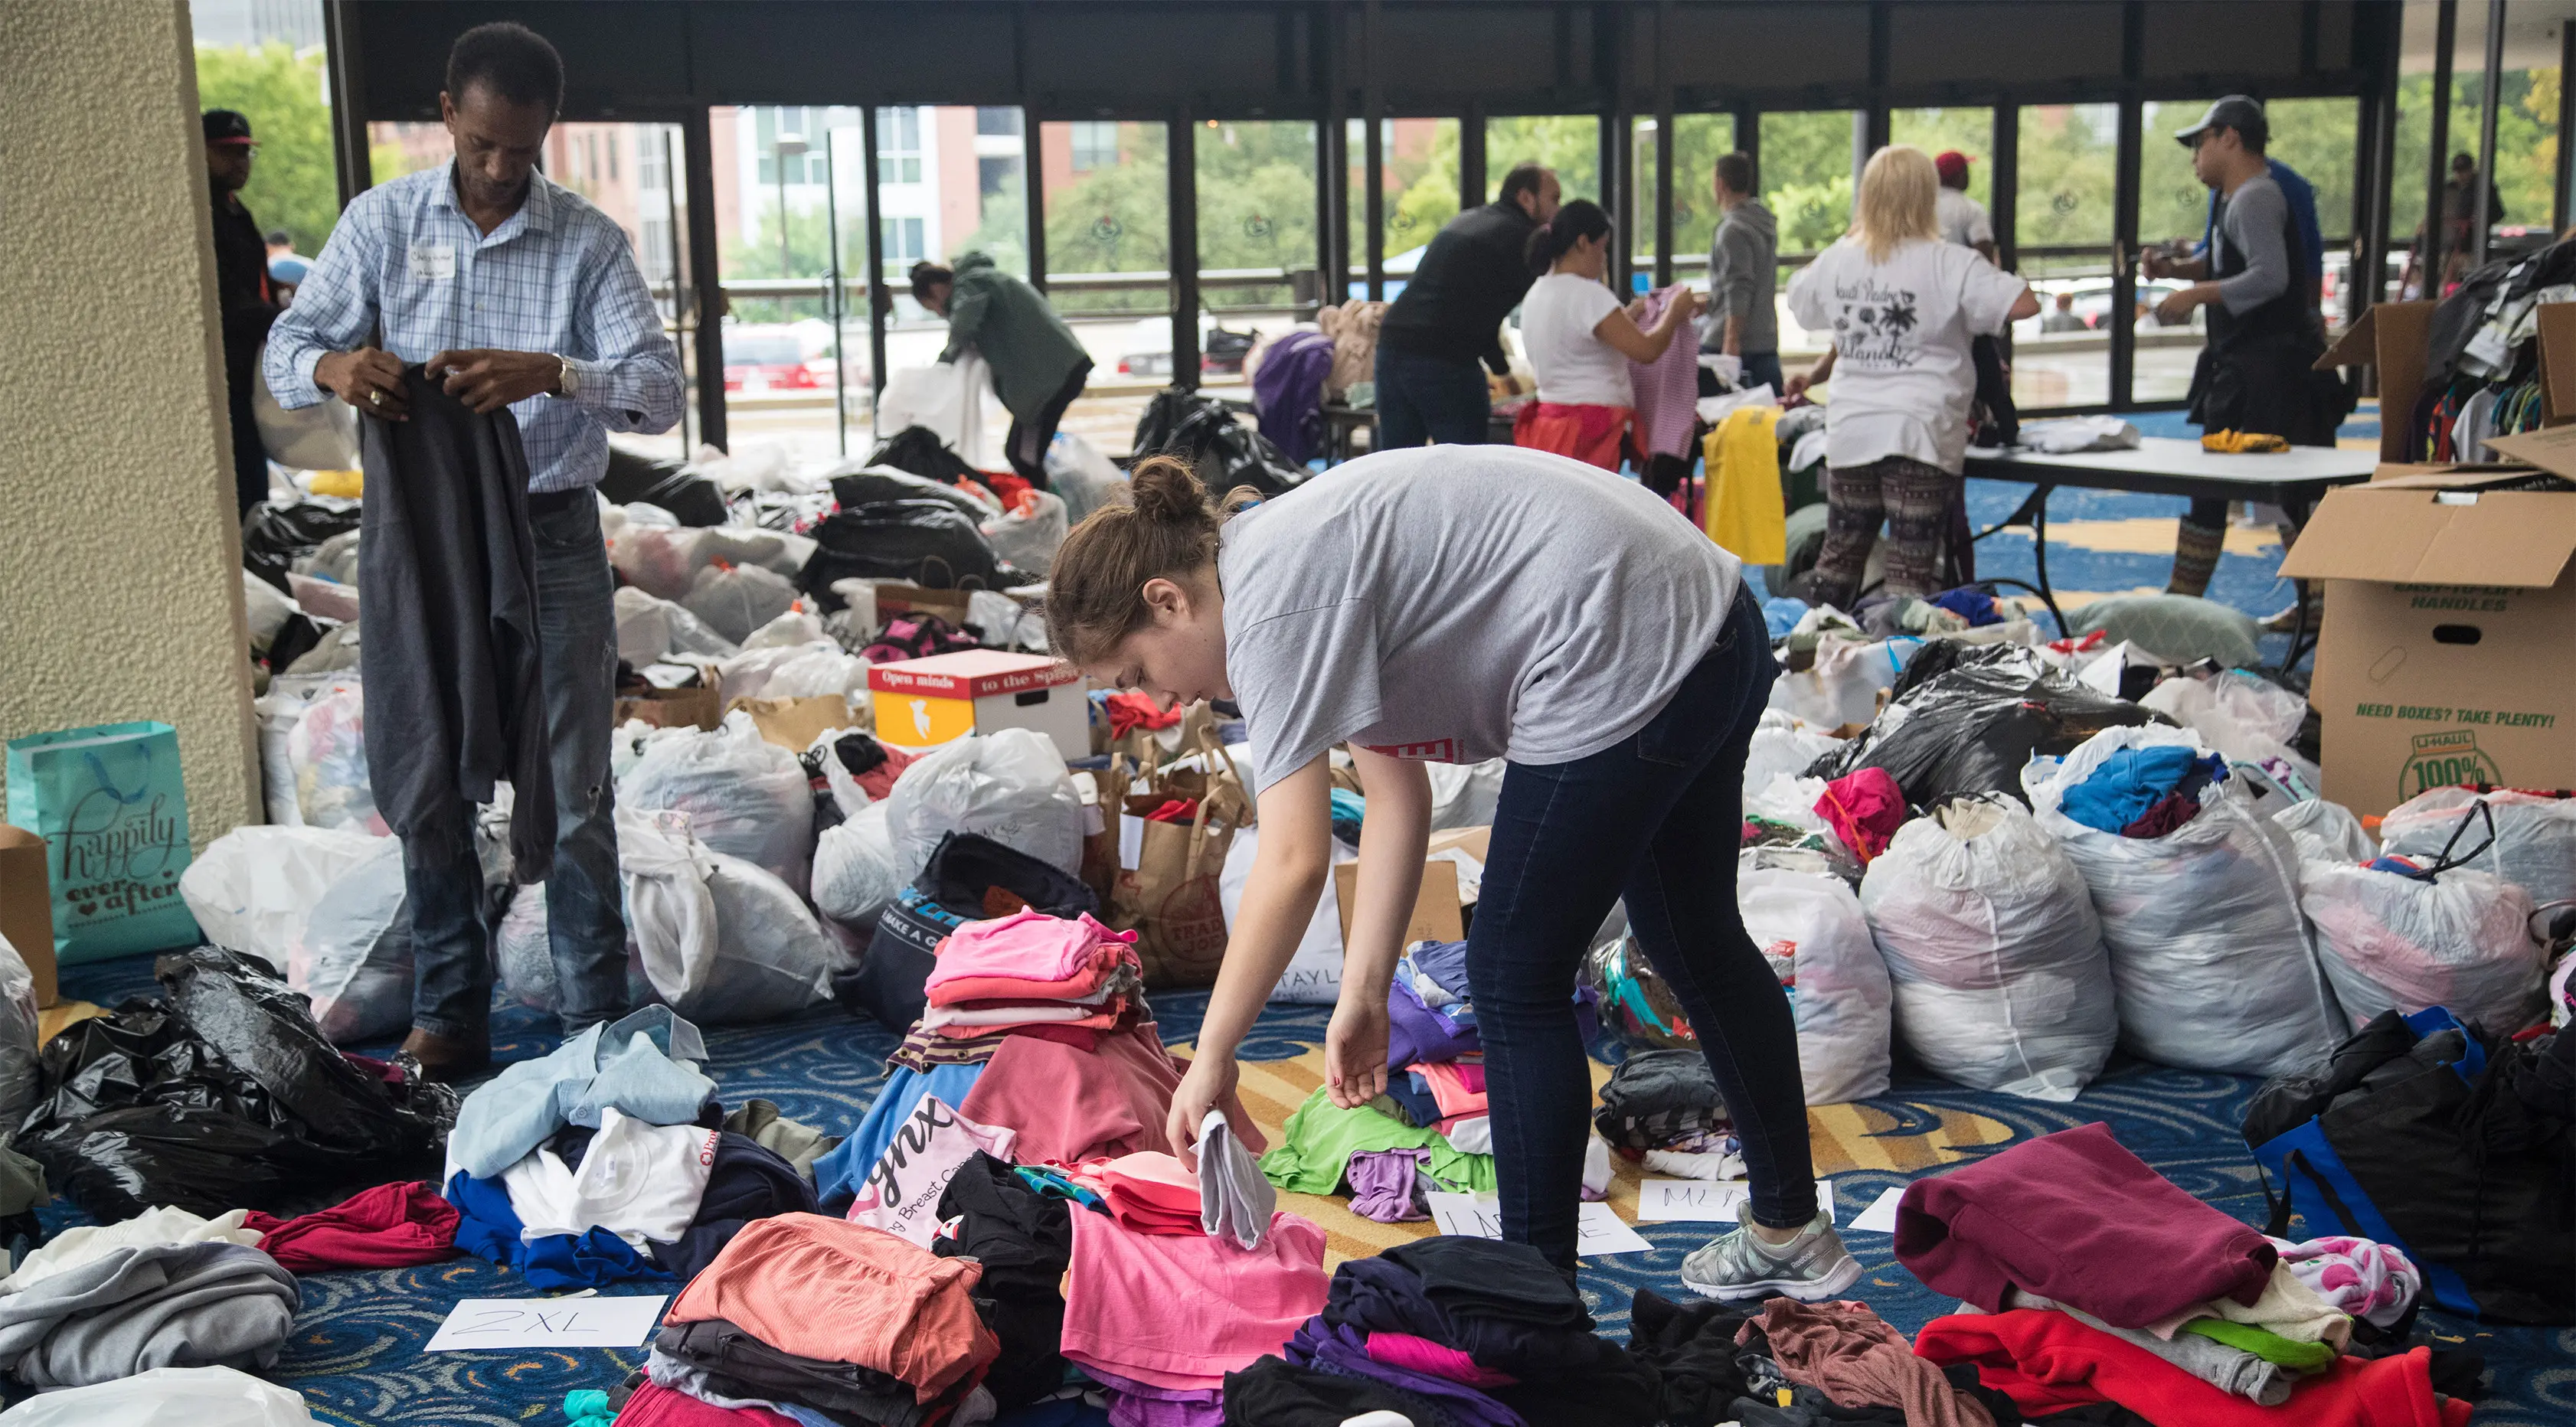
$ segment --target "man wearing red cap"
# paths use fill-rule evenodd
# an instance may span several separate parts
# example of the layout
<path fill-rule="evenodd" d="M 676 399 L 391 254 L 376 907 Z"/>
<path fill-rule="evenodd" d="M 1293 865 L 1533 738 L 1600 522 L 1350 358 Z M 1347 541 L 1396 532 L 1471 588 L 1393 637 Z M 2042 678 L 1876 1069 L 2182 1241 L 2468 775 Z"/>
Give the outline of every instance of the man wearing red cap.
<path fill-rule="evenodd" d="M 1990 262 L 1996 261 L 1997 251 L 1992 225 L 1986 209 L 1966 193 L 1971 159 L 1957 150 L 1947 150 L 1933 159 L 1942 187 L 1936 198 L 1935 215 L 1945 240 L 1975 249 Z"/>
<path fill-rule="evenodd" d="M 247 118 L 234 110 L 216 109 L 202 114 L 229 410 L 233 441 L 238 513 L 244 515 L 268 495 L 268 460 L 257 429 L 253 401 L 258 351 L 280 310 L 268 281 L 266 247 L 262 232 L 238 196 L 249 180 L 256 150 Z"/>

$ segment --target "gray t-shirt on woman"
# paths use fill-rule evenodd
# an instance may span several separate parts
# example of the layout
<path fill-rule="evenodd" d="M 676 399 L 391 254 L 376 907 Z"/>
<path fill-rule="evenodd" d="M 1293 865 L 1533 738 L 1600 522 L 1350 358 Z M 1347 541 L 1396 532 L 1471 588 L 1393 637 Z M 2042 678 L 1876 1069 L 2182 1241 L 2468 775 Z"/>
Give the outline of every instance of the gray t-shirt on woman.
<path fill-rule="evenodd" d="M 1739 561 L 1639 484 L 1559 455 L 1505 446 L 1441 446 L 1375 453 L 1339 466 L 1227 523 L 1220 557 L 1229 679 L 1260 753 L 1256 784 L 1264 789 L 1344 740 L 1396 757 L 1473 763 L 1500 756 L 1536 766 L 1574 761 L 1612 746 L 1647 725 L 1718 638 L 1741 579 Z"/>

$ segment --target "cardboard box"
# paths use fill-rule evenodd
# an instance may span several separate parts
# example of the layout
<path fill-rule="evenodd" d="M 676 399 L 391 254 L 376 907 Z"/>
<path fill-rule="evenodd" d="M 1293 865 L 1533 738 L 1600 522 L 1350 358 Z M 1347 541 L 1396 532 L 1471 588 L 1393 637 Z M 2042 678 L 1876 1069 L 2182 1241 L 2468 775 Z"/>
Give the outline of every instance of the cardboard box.
<path fill-rule="evenodd" d="M 1027 728 L 1047 735 L 1067 762 L 1091 755 L 1088 699 L 1080 672 L 1050 657 L 993 650 L 970 650 L 871 667 L 869 677 L 876 735 L 885 745 L 909 752 L 927 751 L 973 733 L 989 734 L 1008 728 Z"/>
<path fill-rule="evenodd" d="M 2319 371 L 2354 366 L 2376 369 L 2381 413 L 2412 413 L 2421 394 L 2434 302 L 2381 302 L 2367 309 L 2314 364 Z M 2539 305 L 2535 315 L 2545 428 L 2576 420 L 2576 302 Z M 2382 419 L 2381 468 L 2374 481 L 2415 469 L 2401 465 L 2412 452 L 2405 421 Z"/>
<path fill-rule="evenodd" d="M 670 728 L 691 726 L 710 731 L 719 725 L 722 705 L 718 692 L 711 688 L 667 689 L 655 688 L 618 696 L 613 717 L 619 725 L 633 718 L 656 727 Z"/>
<path fill-rule="evenodd" d="M 729 701 L 725 712 L 745 711 L 764 740 L 802 755 L 824 732 L 862 727 L 862 721 L 854 715 L 846 699 L 838 695 L 773 699 L 740 698 Z"/>
<path fill-rule="evenodd" d="M 39 834 L 11 825 L 0 823 L 0 937 L 7 940 L 33 974 L 36 1003 L 40 1009 L 57 1004 L 57 968 L 48 863 L 49 844 Z"/>
<path fill-rule="evenodd" d="M 2487 469 L 2393 473 L 2327 494 L 2282 566 L 2284 576 L 2326 581 L 2324 615 L 2311 696 L 2322 721 L 2323 794 L 2365 816 L 2383 812 L 2429 788 L 2466 782 L 2537 788 L 2576 787 L 2576 575 L 2576 491 L 2512 489 L 2534 483 L 2535 472 Z M 2494 448 L 2560 474 L 2576 474 L 2576 425 L 2496 439 Z"/>
<path fill-rule="evenodd" d="M 1470 924 L 1476 895 L 1467 889 L 1480 879 L 1490 840 L 1490 827 L 1434 831 L 1426 847 L 1426 863 L 1416 902 L 1403 939 L 1405 945 L 1421 940 L 1452 941 L 1463 939 Z M 1358 864 L 1339 863 L 1333 871 L 1344 943 L 1348 944 L 1357 893 Z"/>
<path fill-rule="evenodd" d="M 959 589 L 933 589 L 905 584 L 882 584 L 874 587 L 877 626 L 881 629 L 890 618 L 906 614 L 936 614 L 957 626 L 966 623 L 970 604 L 968 591 Z"/>

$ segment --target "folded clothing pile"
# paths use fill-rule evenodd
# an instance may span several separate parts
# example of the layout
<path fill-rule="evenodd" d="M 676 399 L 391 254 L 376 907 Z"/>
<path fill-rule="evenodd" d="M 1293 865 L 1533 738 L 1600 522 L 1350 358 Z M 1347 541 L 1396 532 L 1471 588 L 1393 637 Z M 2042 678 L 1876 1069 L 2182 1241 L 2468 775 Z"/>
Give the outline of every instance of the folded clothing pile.
<path fill-rule="evenodd" d="M 984 1038 L 1037 1026 L 1096 1031 L 1112 1030 L 1137 1004 L 1143 968 L 1134 947 L 1136 932 L 1113 932 L 1086 912 L 1069 919 L 1023 909 L 1011 915 L 962 925 L 939 944 L 936 963 L 925 984 L 927 1006 L 915 1029 L 951 1041 Z"/>
<path fill-rule="evenodd" d="M 2049 1135 L 1909 1186 L 1897 1210 L 1897 1259 L 1934 1291 L 1963 1299 L 1963 1311 L 1926 1326 L 1915 1351 L 1938 1363 L 1974 1362 L 1986 1384 L 2006 1391 L 2028 1413 L 2110 1400 L 2156 1421 L 2255 1422 L 2288 1403 L 2307 1421 L 2455 1421 L 2435 1395 L 2424 1355 L 2386 1357 L 2366 1365 L 2350 1355 L 2355 1321 L 2310 1286 L 2322 1282 L 2364 1307 L 2388 1308 L 2369 1279 L 2394 1291 L 2406 1278 L 2387 1258 L 2342 1246 L 2297 1247 L 2287 1262 L 2278 1243 L 2200 1201 L 2155 1173 L 2096 1123 Z M 2387 1418 L 2346 1415 L 2358 1402 L 2406 1408 Z"/>
<path fill-rule="evenodd" d="M 1225 1422 L 1250 1424 L 1303 1419 L 1316 1401 L 1345 1402 L 1349 1414 L 1383 1408 L 1417 1423 L 1448 1422 L 1493 1426 L 1579 1422 L 1606 1427 L 1654 1422 L 1661 1416 L 1658 1372 L 1619 1346 L 1599 1337 L 1572 1283 L 1532 1248 L 1490 1240 L 1446 1236 L 1408 1242 L 1372 1259 L 1348 1260 L 1336 1270 L 1320 1312 L 1297 1329 L 1281 1358 L 1235 1372 L 1225 1383 Z"/>
<path fill-rule="evenodd" d="M 1798 1427 L 1825 1422 L 1885 1423 L 1893 1427 L 1987 1427 L 2024 1420 L 2007 1395 L 1981 1386 L 1973 1366 L 1943 1368 L 1914 1355 L 1902 1336 L 1864 1305 L 1847 1302 L 1807 1304 L 1776 1298 L 1755 1306 L 1700 1301 L 1680 1306 L 1642 1289 L 1632 1301 L 1630 1352 L 1659 1372 L 1663 1418 L 1675 1422 L 1736 1421 L 1750 1427 Z"/>
<path fill-rule="evenodd" d="M 1600 1139 L 1650 1171 L 1675 1177 L 1708 1180 L 1740 1180 L 1746 1175 L 1740 1146 L 1705 1054 L 1694 1048 L 1631 1051 L 1602 1090 L 1593 1123 Z"/>
<path fill-rule="evenodd" d="M 233 1228 L 190 1242 L 122 1242 L 106 1231 L 91 1241 L 91 1251 L 56 1245 L 50 1263 L 22 1265 L 0 1297 L 0 1372 L 33 1389 L 73 1388 L 109 1382 L 158 1368 L 223 1366 L 255 1371 L 275 1364 L 300 1300 L 295 1279 L 264 1251 L 233 1239 L 251 1231 Z"/>
<path fill-rule="evenodd" d="M 792 1213 L 755 1221 L 736 1234 L 670 1306 L 645 1368 L 654 1385 L 721 1407 L 805 1408 L 886 1427 L 935 1427 L 953 1417 L 972 1423 L 991 1416 L 994 1400 L 981 1384 L 1001 1349 L 974 1301 L 985 1265 L 970 1257 L 941 1257 L 882 1230 L 813 1214 Z"/>
<path fill-rule="evenodd" d="M 1283 1350 L 1299 1327 L 1325 1306 L 1324 1235 L 1316 1225 L 1294 1214 L 1276 1213 L 1255 1250 L 1216 1236 L 1137 1232 L 1105 1213 L 1073 1209 L 1061 1339 L 1062 1355 L 1106 1390 L 1113 1423 L 1157 1422 L 1197 1427 L 1218 1422 L 1227 1376 Z"/>

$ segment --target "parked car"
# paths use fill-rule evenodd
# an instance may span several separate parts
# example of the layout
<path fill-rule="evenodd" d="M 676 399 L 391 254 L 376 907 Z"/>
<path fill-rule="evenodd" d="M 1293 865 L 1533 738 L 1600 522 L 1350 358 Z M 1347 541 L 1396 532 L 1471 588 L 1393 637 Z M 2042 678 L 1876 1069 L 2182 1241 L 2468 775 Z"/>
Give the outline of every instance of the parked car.
<path fill-rule="evenodd" d="M 728 393 L 757 394 L 772 391 L 828 391 L 833 389 L 835 366 L 827 345 L 818 352 L 808 335 L 792 326 L 731 326 L 724 331 L 725 387 Z"/>

